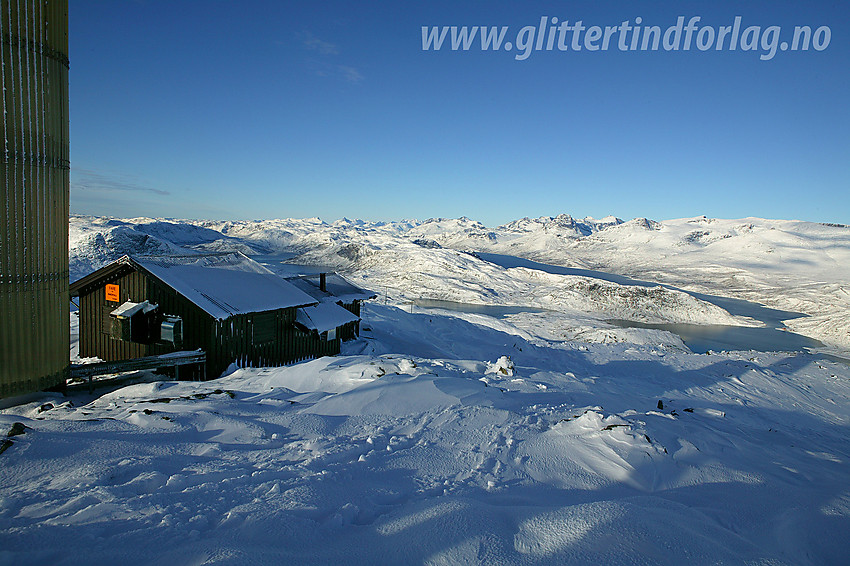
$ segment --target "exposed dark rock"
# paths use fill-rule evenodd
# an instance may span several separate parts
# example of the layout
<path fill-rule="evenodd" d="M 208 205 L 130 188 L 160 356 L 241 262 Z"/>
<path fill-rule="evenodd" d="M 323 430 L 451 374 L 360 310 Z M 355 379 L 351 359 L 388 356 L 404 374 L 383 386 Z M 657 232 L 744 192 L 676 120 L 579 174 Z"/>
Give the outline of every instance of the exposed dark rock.
<path fill-rule="evenodd" d="M 6 436 L 11 437 L 24 434 L 27 428 L 24 424 L 19 422 L 14 422 Z"/>
<path fill-rule="evenodd" d="M 440 249 L 443 247 L 439 243 L 433 240 L 423 239 L 415 239 L 411 242 L 419 246 L 430 249 Z"/>

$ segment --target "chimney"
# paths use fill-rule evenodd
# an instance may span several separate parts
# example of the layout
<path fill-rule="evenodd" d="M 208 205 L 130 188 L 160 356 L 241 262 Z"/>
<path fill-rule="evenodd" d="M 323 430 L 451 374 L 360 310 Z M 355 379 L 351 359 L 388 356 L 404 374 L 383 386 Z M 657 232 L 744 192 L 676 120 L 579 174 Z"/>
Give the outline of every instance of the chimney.
<path fill-rule="evenodd" d="M 321 291 L 326 292 L 327 292 L 326 277 L 326 273 L 320 273 L 320 282 L 319 287 Z"/>

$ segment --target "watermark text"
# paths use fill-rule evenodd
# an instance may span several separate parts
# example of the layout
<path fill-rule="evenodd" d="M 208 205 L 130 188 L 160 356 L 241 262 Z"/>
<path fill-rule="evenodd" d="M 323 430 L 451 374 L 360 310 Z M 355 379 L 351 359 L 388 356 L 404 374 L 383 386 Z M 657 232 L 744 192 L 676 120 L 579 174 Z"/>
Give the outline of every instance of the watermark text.
<path fill-rule="evenodd" d="M 502 51 L 514 53 L 514 59 L 520 61 L 527 60 L 534 51 L 587 51 L 592 52 L 613 50 L 626 51 L 729 51 L 758 52 L 760 60 L 767 61 L 773 59 L 779 51 L 825 51 L 831 42 L 831 29 L 825 25 L 815 27 L 807 25 L 796 26 L 791 30 L 783 30 L 781 26 L 744 25 L 742 16 L 736 16 L 731 24 L 723 26 L 701 25 L 701 16 L 678 16 L 675 23 L 666 27 L 644 24 L 642 17 L 623 21 L 617 25 L 587 25 L 581 20 L 570 21 L 542 15 L 538 24 L 524 26 L 513 34 L 509 26 L 421 26 L 423 51 Z"/>

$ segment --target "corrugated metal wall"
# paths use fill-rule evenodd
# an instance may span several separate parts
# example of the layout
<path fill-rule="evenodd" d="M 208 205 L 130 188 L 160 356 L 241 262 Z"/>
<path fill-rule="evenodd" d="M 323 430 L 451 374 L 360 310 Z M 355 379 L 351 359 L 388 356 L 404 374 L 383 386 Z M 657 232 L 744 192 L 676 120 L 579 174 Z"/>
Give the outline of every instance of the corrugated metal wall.
<path fill-rule="evenodd" d="M 0 0 L 0 58 L 2 62 L 3 150 L 0 211 L 0 397 L 41 389 L 64 383 L 69 364 L 68 279 L 69 161 L 68 33 L 67 0 Z"/>

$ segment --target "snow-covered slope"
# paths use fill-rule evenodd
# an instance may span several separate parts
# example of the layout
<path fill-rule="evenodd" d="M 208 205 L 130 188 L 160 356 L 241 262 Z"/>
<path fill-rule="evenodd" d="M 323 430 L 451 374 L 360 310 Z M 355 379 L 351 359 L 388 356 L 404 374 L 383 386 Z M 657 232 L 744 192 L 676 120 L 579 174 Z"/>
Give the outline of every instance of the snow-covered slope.
<path fill-rule="evenodd" d="M 583 345 L 547 341 L 436 313 L 411 314 L 393 307 L 369 304 L 364 308 L 364 338 L 348 345 L 345 355 L 278 368 L 241 369 L 215 381 L 142 383 L 100 393 L 41 394 L 0 410 L 0 432 L 25 425 L 0 456 L 0 562 L 11 564 L 612 564 L 843 564 L 848 551 L 850 460 L 850 367 L 807 355 L 744 353 L 701 355 L 656 345 Z"/>
<path fill-rule="evenodd" d="M 69 228 L 69 265 L 71 282 L 127 254 L 158 255 L 187 252 L 180 244 L 158 237 L 144 229 L 148 226 L 128 221 L 105 218 L 72 216 Z M 175 225 L 174 233 L 181 234 L 192 232 L 195 228 L 187 224 Z"/>
<path fill-rule="evenodd" d="M 850 349 L 850 227 L 806 222 L 756 219 L 722 220 L 699 217 L 648 224 L 632 221 L 595 234 L 556 254 L 549 254 L 545 259 L 556 263 L 598 268 L 647 280 L 668 283 L 682 288 L 759 302 L 774 308 L 806 313 L 812 317 L 790 320 L 786 326 L 796 331 L 845 349 Z"/>

